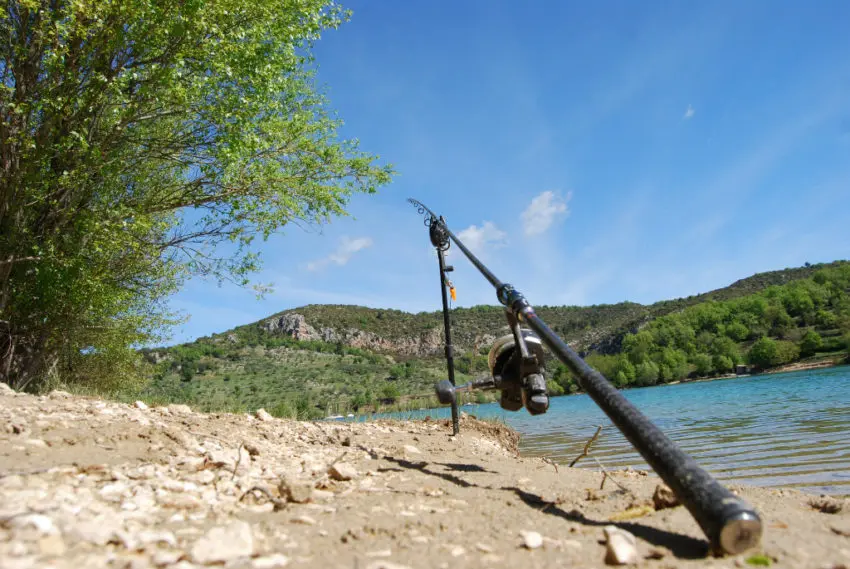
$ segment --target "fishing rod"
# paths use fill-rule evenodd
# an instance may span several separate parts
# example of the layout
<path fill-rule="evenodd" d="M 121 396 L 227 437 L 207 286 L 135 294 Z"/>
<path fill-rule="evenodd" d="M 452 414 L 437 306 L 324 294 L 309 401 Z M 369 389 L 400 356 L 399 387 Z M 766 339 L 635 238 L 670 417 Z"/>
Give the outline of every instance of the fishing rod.
<path fill-rule="evenodd" d="M 591 367 L 556 334 L 550 329 L 520 292 L 511 285 L 500 280 L 478 259 L 448 227 L 445 220 L 419 201 L 409 198 L 409 202 L 423 215 L 433 239 L 435 234 L 444 238 L 446 243 L 453 242 L 473 265 L 495 288 L 498 301 L 504 306 L 512 336 L 496 342 L 488 358 L 493 378 L 477 381 L 481 387 L 502 389 L 502 407 L 517 411 L 523 403 L 532 414 L 544 413 L 548 407 L 548 398 L 542 373 L 542 351 L 538 349 L 540 341 L 576 376 L 581 387 L 604 412 L 689 511 L 703 530 L 715 552 L 735 555 L 759 544 L 763 529 L 761 520 L 754 509 L 719 483 L 684 452 L 615 388 L 602 374 Z M 476 389 L 476 382 L 456 387 L 452 378 L 438 382 L 436 389 L 439 401 L 456 405 L 455 392 Z M 521 329 L 520 324 L 527 326 L 530 330 Z"/>

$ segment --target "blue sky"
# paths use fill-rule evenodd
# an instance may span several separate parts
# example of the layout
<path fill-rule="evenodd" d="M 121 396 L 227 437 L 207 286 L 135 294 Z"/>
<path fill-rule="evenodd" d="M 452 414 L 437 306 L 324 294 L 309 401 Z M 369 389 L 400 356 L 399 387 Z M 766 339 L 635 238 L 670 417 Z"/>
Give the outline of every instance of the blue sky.
<path fill-rule="evenodd" d="M 175 330 L 172 342 L 186 341 L 263 318 L 271 313 L 312 303 L 353 304 L 417 311 L 439 310 L 438 274 L 425 227 L 405 198 L 416 197 L 443 215 L 500 278 L 514 284 L 536 305 L 613 303 L 626 300 L 646 303 L 709 291 L 758 272 L 850 257 L 850 8 L 845 1 L 657 2 L 545 2 L 410 0 L 401 2 L 353 0 L 343 4 L 354 11 L 351 22 L 327 34 L 315 46 L 320 82 L 345 123 L 342 133 L 394 165 L 399 176 L 377 195 L 354 197 L 349 216 L 307 232 L 293 225 L 261 246 L 265 267 L 255 280 L 276 286 L 262 301 L 249 290 L 193 279 L 170 303 L 191 318 Z M 456 251 L 451 254 L 459 306 L 496 303 L 493 290 Z"/>

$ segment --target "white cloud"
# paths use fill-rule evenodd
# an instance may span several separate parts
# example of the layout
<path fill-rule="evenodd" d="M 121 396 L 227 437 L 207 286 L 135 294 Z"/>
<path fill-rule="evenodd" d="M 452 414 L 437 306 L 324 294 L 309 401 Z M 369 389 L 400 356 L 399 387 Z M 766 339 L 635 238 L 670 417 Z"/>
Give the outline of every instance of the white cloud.
<path fill-rule="evenodd" d="M 523 224 L 525 234 L 529 236 L 540 234 L 544 232 L 550 227 L 557 217 L 570 215 L 567 205 L 572 196 L 572 192 L 568 193 L 565 199 L 562 200 L 551 191 L 545 191 L 532 199 L 530 204 L 521 215 L 521 219 Z"/>
<path fill-rule="evenodd" d="M 307 265 L 307 270 L 314 271 L 321 269 L 332 263 L 341 266 L 346 264 L 355 253 L 373 245 L 373 240 L 368 237 L 361 237 L 352 239 L 346 236 L 340 238 L 340 243 L 335 252 L 324 258 L 309 262 Z"/>
<path fill-rule="evenodd" d="M 695 109 L 689 104 L 683 116 L 684 121 L 693 117 L 695 113 Z"/>
<path fill-rule="evenodd" d="M 468 248 L 477 255 L 484 254 L 488 248 L 498 248 L 504 246 L 507 235 L 504 231 L 500 230 L 493 222 L 487 221 L 480 226 L 472 225 L 467 228 L 460 231 L 457 236 L 464 244 Z"/>

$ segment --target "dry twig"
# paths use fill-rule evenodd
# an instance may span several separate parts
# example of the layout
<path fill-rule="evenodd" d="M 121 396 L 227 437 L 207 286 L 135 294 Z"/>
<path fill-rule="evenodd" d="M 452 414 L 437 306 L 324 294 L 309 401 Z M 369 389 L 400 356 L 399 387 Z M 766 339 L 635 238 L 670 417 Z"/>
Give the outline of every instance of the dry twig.
<path fill-rule="evenodd" d="M 621 484 L 610 474 L 596 457 L 593 457 L 595 461 L 603 473 L 603 478 L 602 482 L 600 486 L 600 490 L 602 490 L 607 479 L 611 479 L 614 484 L 624 491 L 632 495 L 635 495 L 629 489 L 625 487 Z"/>
<path fill-rule="evenodd" d="M 591 445 L 595 442 L 604 427 L 601 424 L 597 429 L 594 435 L 589 439 L 584 448 L 581 454 L 572 461 L 569 465 L 569 467 L 573 467 L 579 460 L 587 456 L 588 456 Z"/>
<path fill-rule="evenodd" d="M 243 501 L 245 497 L 255 492 L 258 492 L 264 495 L 274 506 L 274 511 L 280 511 L 285 509 L 286 505 L 283 501 L 273 496 L 266 488 L 259 486 L 254 486 L 248 490 L 240 497 L 239 502 Z"/>

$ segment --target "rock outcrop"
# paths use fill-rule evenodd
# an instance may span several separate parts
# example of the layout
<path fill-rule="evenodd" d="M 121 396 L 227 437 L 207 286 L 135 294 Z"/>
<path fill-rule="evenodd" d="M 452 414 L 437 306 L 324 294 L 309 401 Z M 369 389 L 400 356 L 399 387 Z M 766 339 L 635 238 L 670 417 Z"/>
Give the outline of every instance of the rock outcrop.
<path fill-rule="evenodd" d="M 318 330 L 309 324 L 303 315 L 296 313 L 287 313 L 259 323 L 261 328 L 271 334 L 284 335 L 300 341 L 316 340 L 331 343 L 341 343 L 348 346 L 376 352 L 384 352 L 407 356 L 429 356 L 443 353 L 443 334 L 441 328 L 433 328 L 415 337 L 407 337 L 396 339 L 388 339 L 371 332 L 352 328 L 341 330 L 330 328 L 322 328 Z"/>

